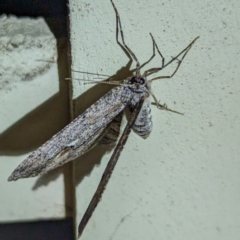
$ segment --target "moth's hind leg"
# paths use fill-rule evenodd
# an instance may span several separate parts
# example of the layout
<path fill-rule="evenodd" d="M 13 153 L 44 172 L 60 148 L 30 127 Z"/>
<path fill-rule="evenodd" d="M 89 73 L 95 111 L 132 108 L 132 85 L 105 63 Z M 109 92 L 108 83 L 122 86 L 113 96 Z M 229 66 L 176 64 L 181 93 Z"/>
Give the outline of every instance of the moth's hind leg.
<path fill-rule="evenodd" d="M 185 114 L 171 109 L 167 107 L 167 105 L 165 102 L 163 105 L 161 104 L 160 103 L 152 92 L 150 92 L 150 94 L 153 98 L 154 100 L 155 101 L 150 104 L 155 105 L 156 105 L 158 109 L 163 110 L 169 111 L 175 113 L 182 115 L 183 115 Z"/>

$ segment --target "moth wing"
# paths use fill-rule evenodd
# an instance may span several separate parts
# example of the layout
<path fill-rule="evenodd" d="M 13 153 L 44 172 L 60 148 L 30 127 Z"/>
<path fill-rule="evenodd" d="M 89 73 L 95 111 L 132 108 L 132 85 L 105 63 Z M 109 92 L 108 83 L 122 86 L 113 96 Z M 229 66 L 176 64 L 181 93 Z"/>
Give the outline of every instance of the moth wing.
<path fill-rule="evenodd" d="M 123 112 L 120 112 L 113 120 L 105 129 L 104 134 L 103 132 L 103 136 L 98 142 L 98 144 L 106 145 L 113 144 L 116 142 L 120 134 L 120 130 L 123 114 Z"/>
<path fill-rule="evenodd" d="M 99 141 L 106 127 L 126 106 L 132 97 L 133 93 L 128 87 L 122 86 L 118 86 L 107 93 L 73 121 L 40 147 L 29 155 L 13 172 L 8 179 L 9 182 L 21 178 L 26 178 L 44 174 L 51 170 L 68 162 L 80 156 L 94 146 L 96 141 Z"/>

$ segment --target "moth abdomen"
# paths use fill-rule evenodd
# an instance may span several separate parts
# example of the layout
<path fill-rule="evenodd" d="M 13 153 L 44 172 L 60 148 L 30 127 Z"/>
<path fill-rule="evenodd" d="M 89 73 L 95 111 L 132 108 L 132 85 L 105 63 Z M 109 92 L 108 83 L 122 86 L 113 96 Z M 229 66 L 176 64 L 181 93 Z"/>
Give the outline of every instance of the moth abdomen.
<path fill-rule="evenodd" d="M 151 109 L 150 105 L 151 107 L 150 100 L 149 102 L 147 98 L 144 102 L 144 103 L 133 126 L 133 129 L 135 133 L 136 133 L 143 138 L 147 138 L 150 134 L 151 133 L 153 124 L 152 123 Z"/>

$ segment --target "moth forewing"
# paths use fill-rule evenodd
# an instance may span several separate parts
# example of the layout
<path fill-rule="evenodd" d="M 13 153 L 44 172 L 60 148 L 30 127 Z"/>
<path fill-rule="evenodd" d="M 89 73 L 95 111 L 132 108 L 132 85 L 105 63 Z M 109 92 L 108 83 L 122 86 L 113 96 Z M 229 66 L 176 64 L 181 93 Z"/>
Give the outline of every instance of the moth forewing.
<path fill-rule="evenodd" d="M 16 180 L 20 178 L 34 177 L 35 176 L 44 174 L 51 170 L 68 162 L 80 156 L 94 146 L 97 140 L 98 142 L 106 127 L 129 103 L 134 94 L 132 90 L 134 87 L 131 88 L 123 86 L 118 86 L 110 91 L 101 98 L 84 112 L 58 133 L 36 150 L 30 154 L 26 160 L 25 160 L 16 168 L 8 179 L 10 181 Z M 144 94 L 140 94 L 141 97 Z"/>

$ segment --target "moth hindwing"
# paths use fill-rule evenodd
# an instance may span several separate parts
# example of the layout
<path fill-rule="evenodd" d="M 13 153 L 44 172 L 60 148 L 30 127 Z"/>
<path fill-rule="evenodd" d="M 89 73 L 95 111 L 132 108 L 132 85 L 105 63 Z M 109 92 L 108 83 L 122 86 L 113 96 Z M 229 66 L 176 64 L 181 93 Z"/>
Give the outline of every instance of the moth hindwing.
<path fill-rule="evenodd" d="M 144 138 L 148 137 L 152 130 L 152 125 L 149 96 L 153 96 L 157 108 L 179 113 L 168 108 L 165 104 L 161 105 L 151 91 L 151 83 L 156 80 L 165 78 L 167 79 L 171 78 L 175 75 L 187 54 L 195 42 L 198 38 L 196 38 L 183 50 L 169 61 L 165 64 L 165 59 L 159 49 L 151 33 L 150 35 L 153 41 L 154 53 L 156 49 L 162 60 L 162 64 L 158 67 L 152 68 L 147 70 L 141 75 L 140 68 L 146 64 L 141 65 L 132 50 L 125 43 L 123 31 L 121 24 L 120 16 L 112 0 L 110 0 L 116 13 L 117 23 L 117 28 L 120 32 L 123 47 L 132 59 L 136 62 L 136 66 L 133 76 L 125 80 L 123 84 L 119 83 L 117 87 L 114 88 L 101 98 L 63 129 L 31 154 L 16 168 L 8 179 L 10 181 L 41 175 L 82 155 L 97 144 L 108 144 L 116 141 L 119 134 L 123 109 L 128 106 L 132 113 L 128 123 L 111 157 L 96 191 L 79 225 L 79 236 L 81 235 L 86 225 L 98 203 L 115 166 L 132 128 L 139 136 Z M 146 79 L 152 74 L 158 72 L 174 62 L 178 62 L 172 74 L 164 76 L 158 76 L 148 80 Z M 107 83 L 105 80 L 101 83 Z"/>

